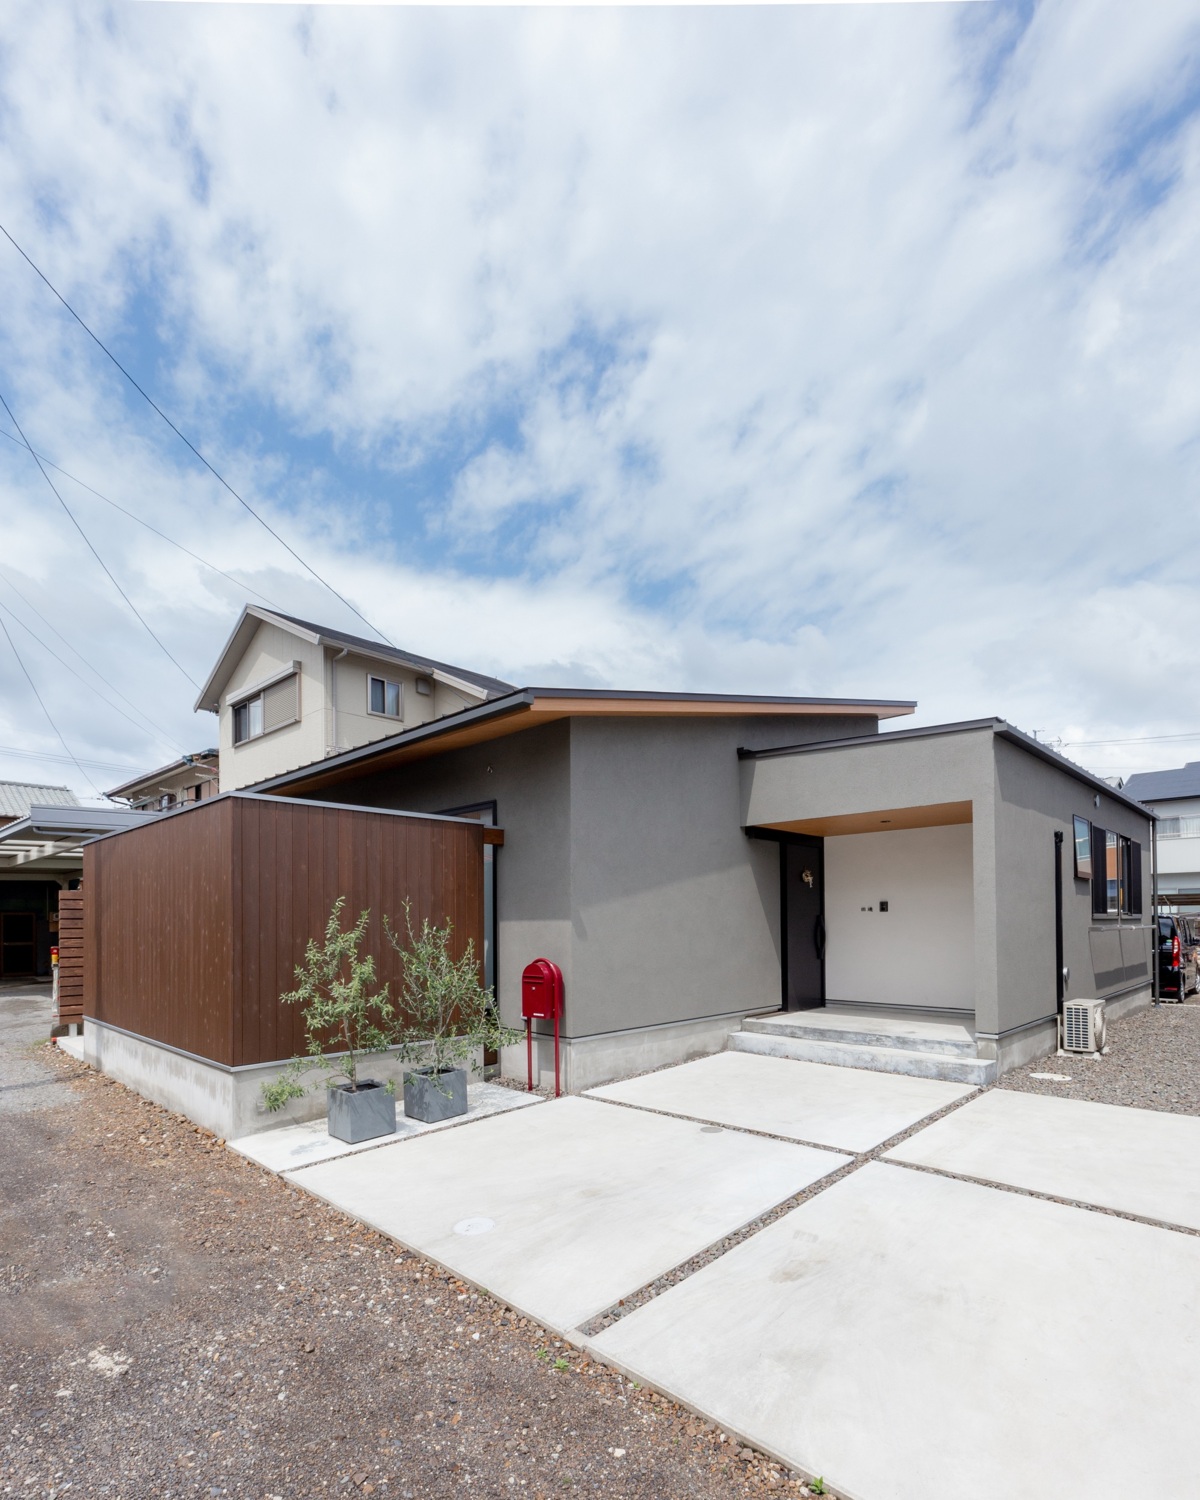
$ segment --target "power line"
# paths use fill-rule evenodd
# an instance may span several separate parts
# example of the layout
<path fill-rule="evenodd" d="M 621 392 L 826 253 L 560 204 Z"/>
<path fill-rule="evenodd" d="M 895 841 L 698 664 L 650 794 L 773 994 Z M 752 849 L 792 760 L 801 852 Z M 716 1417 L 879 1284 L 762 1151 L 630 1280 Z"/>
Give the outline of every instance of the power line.
<path fill-rule="evenodd" d="M 0 576 L 11 590 L 40 621 L 107 687 L 169 744 L 173 745 L 177 743 L 174 735 L 147 715 L 100 672 L 32 603 L 13 582 L 4 570 L 0 568 Z M 25 629 L 33 634 L 26 624 Z M 38 642 L 48 649 L 44 642 Z"/>
<path fill-rule="evenodd" d="M 52 481 L 41 460 L 28 441 L 5 398 L 0 393 L 0 402 L 15 427 L 24 445 L 28 450 L 53 493 L 103 570 L 135 616 L 162 651 L 184 676 L 199 690 L 199 685 L 171 653 L 139 611 L 106 564 Z"/>
<path fill-rule="evenodd" d="M 90 767 L 103 770 L 136 772 L 142 768 L 126 763 L 110 763 L 83 757 L 77 758 L 72 755 L 62 756 L 47 752 L 31 751 L 15 747 L 0 745 L 0 757 L 15 757 L 43 761 L 49 761 Z"/>
<path fill-rule="evenodd" d="M 35 684 L 20 654 L 4 620 L 0 617 L 0 628 L 3 632 L 46 718 L 70 759 L 83 776 L 98 797 L 104 796 L 83 766 L 75 757 L 50 713 Z"/>
<path fill-rule="evenodd" d="M 46 465 L 171 545 L 235 585 L 238 589 L 253 594 L 274 610 L 282 607 L 242 581 L 234 577 L 159 530 L 141 517 L 127 509 L 42 455 L 37 455 Z M 16 445 L 22 446 L 17 438 L 0 427 L 0 435 Z"/>
<path fill-rule="evenodd" d="M 35 642 L 66 670 L 98 696 L 106 705 L 119 714 L 138 729 L 140 733 L 145 733 L 145 727 L 109 699 L 42 640 L 7 606 L 0 602 L 0 610 L 27 632 Z M 175 740 L 165 740 L 173 749 L 177 748 Z"/>
<path fill-rule="evenodd" d="M 394 645 L 388 637 L 308 563 L 225 479 L 167 415 L 74 309 L 1 223 L 0 231 L 85 332 L 193 454 L 229 493 L 321 584 L 387 644 Z"/>
<path fill-rule="evenodd" d="M 1139 736 L 1122 739 L 1112 739 L 1085 741 L 1062 741 L 1063 745 L 1076 747 L 1089 746 L 1102 746 L 1160 742 L 1179 740 L 1188 741 L 1200 741 L 1200 731 L 1195 732 L 1185 732 L 1162 735 Z"/>

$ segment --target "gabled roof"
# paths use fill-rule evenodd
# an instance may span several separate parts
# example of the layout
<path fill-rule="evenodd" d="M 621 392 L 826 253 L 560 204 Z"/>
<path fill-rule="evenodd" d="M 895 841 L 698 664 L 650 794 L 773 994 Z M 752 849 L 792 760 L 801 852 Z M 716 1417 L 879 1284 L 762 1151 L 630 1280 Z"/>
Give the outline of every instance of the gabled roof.
<path fill-rule="evenodd" d="M 1193 797 L 1200 797 L 1200 761 L 1193 761 L 1180 768 L 1131 775 L 1124 783 L 1124 792 L 1142 802 Z"/>
<path fill-rule="evenodd" d="M 0 820 L 25 817 L 33 804 L 78 807 L 80 803 L 76 794 L 67 787 L 0 781 Z"/>
<path fill-rule="evenodd" d="M 917 705 L 909 700 L 840 699 L 805 697 L 527 687 L 369 744 L 265 780 L 255 790 L 305 794 L 351 775 L 380 771 L 410 761 L 574 717 L 633 717 L 646 718 L 776 716 L 867 716 L 875 720 L 911 714 Z"/>
<path fill-rule="evenodd" d="M 196 710 L 219 711 L 221 695 L 260 623 L 273 624 L 315 644 L 332 646 L 381 660 L 395 662 L 451 686 L 465 689 L 472 695 L 485 701 L 514 691 L 514 685 L 474 671 L 428 658 L 326 626 L 248 604 L 244 609 L 195 705 Z"/>

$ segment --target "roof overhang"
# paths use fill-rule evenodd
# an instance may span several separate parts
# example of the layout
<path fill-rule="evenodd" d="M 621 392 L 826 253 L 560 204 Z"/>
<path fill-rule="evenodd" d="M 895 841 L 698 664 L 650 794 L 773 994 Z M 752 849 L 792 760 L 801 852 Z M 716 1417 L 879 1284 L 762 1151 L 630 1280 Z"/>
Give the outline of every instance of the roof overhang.
<path fill-rule="evenodd" d="M 783 716 L 861 716 L 877 720 L 912 713 L 917 705 L 910 701 L 610 691 L 551 688 L 527 688 L 467 710 L 260 783 L 256 789 L 306 795 L 354 775 L 379 773 L 409 762 L 499 738 L 572 717 L 610 717 L 639 718 Z"/>
<path fill-rule="evenodd" d="M 29 874 L 77 869 L 82 864 L 81 847 L 96 838 L 138 826 L 160 815 L 153 812 L 136 812 L 130 809 L 47 806 L 32 806 L 27 816 L 0 827 L 0 873 L 17 870 Z"/>
<path fill-rule="evenodd" d="M 788 757 L 823 756 L 851 751 L 886 755 L 891 747 L 925 739 L 933 741 L 981 734 L 994 736 L 1055 767 L 1092 790 L 1155 822 L 1158 816 L 1139 801 L 1087 771 L 1053 749 L 997 717 L 948 724 L 891 731 L 876 735 L 813 742 L 755 750 L 738 750 L 740 760 L 751 762 L 766 762 Z M 960 815 L 961 800 L 926 804 L 920 806 L 870 809 L 878 827 L 883 827 L 890 814 L 897 814 L 890 826 L 933 826 L 971 819 Z M 756 822 L 747 826 L 816 833 L 817 829 L 800 827 L 804 823 L 831 820 L 807 818 Z M 853 829 L 849 825 L 837 831 L 848 832 L 868 831 L 868 825 Z M 905 823 L 899 820 L 901 815 L 918 820 Z"/>

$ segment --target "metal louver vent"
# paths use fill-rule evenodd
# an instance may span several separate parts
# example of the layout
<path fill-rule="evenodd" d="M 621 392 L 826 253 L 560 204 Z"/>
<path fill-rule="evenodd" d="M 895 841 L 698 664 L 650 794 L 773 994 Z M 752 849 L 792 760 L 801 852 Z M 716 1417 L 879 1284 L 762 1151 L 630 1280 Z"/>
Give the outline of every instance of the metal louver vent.
<path fill-rule="evenodd" d="M 1068 1001 L 1064 1006 L 1062 1021 L 1062 1047 L 1064 1051 L 1090 1053 L 1101 1052 L 1105 1044 L 1105 1023 L 1103 1002 L 1096 1000 Z"/>

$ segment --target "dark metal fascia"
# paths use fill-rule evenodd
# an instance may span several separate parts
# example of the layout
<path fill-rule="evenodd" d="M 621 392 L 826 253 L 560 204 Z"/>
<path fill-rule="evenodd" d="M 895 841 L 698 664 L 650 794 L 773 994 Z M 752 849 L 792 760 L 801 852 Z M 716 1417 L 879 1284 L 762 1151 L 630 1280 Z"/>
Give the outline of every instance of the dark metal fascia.
<path fill-rule="evenodd" d="M 995 730 L 1006 721 L 994 718 L 884 732 L 874 735 L 844 737 L 834 740 L 802 742 L 794 745 L 756 749 L 738 748 L 738 758 L 747 760 L 764 759 L 838 749 L 855 746 L 873 745 L 953 734 Z"/>

